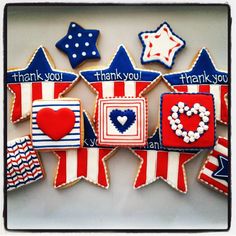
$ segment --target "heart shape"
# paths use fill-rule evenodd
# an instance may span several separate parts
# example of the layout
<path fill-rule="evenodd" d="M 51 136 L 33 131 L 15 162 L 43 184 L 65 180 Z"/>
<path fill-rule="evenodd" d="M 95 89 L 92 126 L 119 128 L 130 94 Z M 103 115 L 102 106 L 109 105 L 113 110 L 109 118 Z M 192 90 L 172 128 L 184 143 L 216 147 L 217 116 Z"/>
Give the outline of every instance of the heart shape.
<path fill-rule="evenodd" d="M 36 121 L 40 129 L 48 136 L 52 139 L 55 140 L 59 140 L 69 133 L 74 128 L 75 120 L 75 115 L 73 111 L 68 108 L 62 108 L 58 110 L 54 110 L 50 108 L 44 108 L 40 110 L 39 110 L 36 117 Z"/>
<path fill-rule="evenodd" d="M 111 111 L 109 115 L 110 119 L 115 127 L 120 133 L 124 133 L 126 131 L 132 126 L 136 119 L 136 115 L 134 111 L 129 109 L 123 110 L 115 109 Z"/>
<path fill-rule="evenodd" d="M 175 133 L 178 136 L 182 138 L 184 142 L 188 143 L 192 143 L 198 140 L 202 134 L 203 135 L 209 128 L 209 125 L 208 127 L 210 113 L 206 108 L 198 103 L 195 103 L 191 108 L 188 106 L 183 102 L 180 102 L 176 105 L 172 106 L 170 116 L 168 116 L 168 118 L 171 128 Z M 184 127 L 180 119 L 180 114 L 185 114 L 189 117 L 192 117 L 193 115 L 197 115 L 200 117 L 200 121 L 196 130 L 188 130 L 184 129 Z"/>
<path fill-rule="evenodd" d="M 118 116 L 117 119 L 121 125 L 124 125 L 126 122 L 128 118 L 126 117 L 128 116 Z"/>

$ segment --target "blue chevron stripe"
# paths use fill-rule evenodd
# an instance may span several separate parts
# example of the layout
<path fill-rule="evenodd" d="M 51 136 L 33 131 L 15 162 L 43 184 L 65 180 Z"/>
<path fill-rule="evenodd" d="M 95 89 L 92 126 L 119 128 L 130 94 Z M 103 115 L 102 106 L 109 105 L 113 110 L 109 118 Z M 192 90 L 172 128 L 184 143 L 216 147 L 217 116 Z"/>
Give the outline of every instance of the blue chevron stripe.
<path fill-rule="evenodd" d="M 33 148 L 31 151 L 30 149 L 24 152 L 20 151 L 18 151 L 17 154 L 7 153 L 7 159 L 12 158 L 16 158 L 17 160 L 17 156 L 20 155 L 27 156 L 25 155 L 31 154 L 33 157 L 33 155 L 36 156 L 36 154 L 34 154 L 34 152 Z M 33 153 L 31 153 L 32 151 Z"/>
<path fill-rule="evenodd" d="M 28 141 L 32 141 L 30 139 L 26 139 L 21 142 L 17 142 L 17 140 L 14 145 L 10 146 L 12 145 L 7 145 L 8 148 L 12 148 L 18 145 L 22 145 L 26 143 Z"/>
<path fill-rule="evenodd" d="M 33 174 L 31 173 L 36 169 L 40 168 L 40 166 L 37 167 L 36 165 L 34 168 L 30 170 L 26 170 L 22 172 L 20 173 L 22 174 L 17 174 L 15 173 L 12 175 L 6 178 L 9 179 L 10 179 L 10 180 L 15 178 L 16 177 L 21 176 L 19 177 L 27 178 L 23 175 L 27 175 L 25 174 L 29 173 Z M 41 173 L 42 173 L 41 169 L 40 170 L 36 170 L 38 171 L 34 174 Z"/>
<path fill-rule="evenodd" d="M 29 178 L 25 181 L 22 181 L 18 180 L 18 183 L 14 185 L 15 184 L 8 184 L 7 186 L 7 190 L 11 190 L 12 189 L 17 188 L 22 185 L 24 185 L 30 182 L 34 182 L 41 178 L 42 176 L 43 178 L 43 174 L 41 173 L 39 174 L 34 178 Z"/>
<path fill-rule="evenodd" d="M 15 164 L 11 163 L 12 164 L 8 165 L 7 170 L 10 171 L 13 167 L 14 171 L 15 169 L 19 169 L 23 166 L 21 165 L 24 165 L 24 167 L 30 169 L 35 166 L 39 166 L 40 168 L 40 164 L 36 164 L 36 163 L 30 165 L 30 167 L 28 167 L 28 163 L 26 162 L 24 162 L 19 164 Z M 27 166 L 24 164 L 27 163 Z"/>

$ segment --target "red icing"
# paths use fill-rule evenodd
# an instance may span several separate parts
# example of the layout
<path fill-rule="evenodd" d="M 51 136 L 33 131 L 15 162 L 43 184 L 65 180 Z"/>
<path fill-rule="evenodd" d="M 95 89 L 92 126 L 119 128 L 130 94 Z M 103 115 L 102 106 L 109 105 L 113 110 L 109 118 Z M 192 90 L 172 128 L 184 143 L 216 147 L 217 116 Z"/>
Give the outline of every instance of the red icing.
<path fill-rule="evenodd" d="M 174 93 L 168 94 L 163 95 L 162 102 L 162 118 L 161 123 L 162 129 L 161 134 L 162 132 L 162 142 L 163 146 L 167 147 L 178 148 L 185 148 L 189 149 L 194 148 L 209 148 L 214 146 L 215 136 L 215 120 L 214 101 L 212 95 L 208 94 L 195 94 L 187 93 L 185 94 Z M 208 130 L 204 132 L 198 140 L 192 143 L 185 143 L 182 138 L 177 136 L 173 130 L 172 130 L 169 122 L 168 117 L 171 113 L 172 106 L 176 105 L 180 101 L 184 103 L 191 108 L 195 103 L 198 103 L 206 108 L 210 113 L 208 126 L 210 126 Z M 185 115 L 180 115 L 181 122 L 186 130 L 190 130 L 194 131 L 198 125 L 200 119 L 198 115 L 194 115 L 189 118 Z"/>
<path fill-rule="evenodd" d="M 75 122 L 75 115 L 73 111 L 67 108 L 62 108 L 56 111 L 50 108 L 42 108 L 37 114 L 36 120 L 39 127 L 42 131 L 52 139 L 55 140 L 59 140 L 66 135 L 73 129 Z"/>

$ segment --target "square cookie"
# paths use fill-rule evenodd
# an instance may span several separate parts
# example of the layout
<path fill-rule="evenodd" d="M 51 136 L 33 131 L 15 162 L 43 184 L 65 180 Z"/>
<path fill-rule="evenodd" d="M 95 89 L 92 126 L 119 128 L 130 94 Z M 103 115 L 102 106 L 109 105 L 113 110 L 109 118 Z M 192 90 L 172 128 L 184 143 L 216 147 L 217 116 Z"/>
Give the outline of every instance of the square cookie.
<path fill-rule="evenodd" d="M 214 99 L 212 94 L 200 93 L 166 93 L 161 96 L 161 138 L 162 146 L 166 148 L 175 149 L 199 149 L 210 148 L 214 147 L 215 141 L 215 114 Z"/>
<path fill-rule="evenodd" d="M 147 109 L 146 102 L 145 98 L 125 98 L 120 97 L 116 98 L 98 99 L 98 141 L 99 145 L 104 146 L 143 146 L 146 144 L 147 136 Z"/>
<path fill-rule="evenodd" d="M 31 139 L 29 135 L 28 135 L 7 142 L 7 191 L 10 191 L 37 181 L 38 180 L 44 177 L 43 169 L 40 162 L 38 155 L 33 148 Z"/>
<path fill-rule="evenodd" d="M 37 100 L 33 102 L 32 109 L 32 115 L 31 119 L 32 129 L 32 135 L 33 147 L 38 150 L 53 150 L 64 149 L 77 148 L 81 147 L 83 138 L 83 127 L 81 127 L 82 122 L 81 121 L 82 118 L 81 113 L 81 105 L 79 99 L 57 99 L 55 100 Z"/>

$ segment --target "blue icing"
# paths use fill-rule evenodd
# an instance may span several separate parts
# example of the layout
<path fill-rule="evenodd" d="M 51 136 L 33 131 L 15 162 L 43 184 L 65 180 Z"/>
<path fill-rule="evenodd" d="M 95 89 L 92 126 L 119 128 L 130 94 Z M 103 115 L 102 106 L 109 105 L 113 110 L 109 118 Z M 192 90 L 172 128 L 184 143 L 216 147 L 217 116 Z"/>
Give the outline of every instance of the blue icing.
<path fill-rule="evenodd" d="M 140 59 L 142 64 L 145 64 L 153 62 L 158 62 L 165 66 L 169 69 L 171 69 L 174 64 L 174 61 L 177 53 L 185 47 L 186 42 L 182 38 L 175 34 L 169 24 L 165 21 L 155 30 L 154 31 L 150 31 L 140 32 L 138 35 L 143 47 L 142 53 Z M 163 25 L 167 25 L 172 34 L 173 35 L 179 39 L 183 42 L 183 44 L 174 54 L 171 65 L 168 65 L 162 61 L 157 59 L 149 60 L 151 61 L 146 61 L 143 59 L 145 51 L 147 46 L 143 40 L 141 36 L 146 33 L 151 33 L 156 34 L 158 31 Z"/>
<path fill-rule="evenodd" d="M 218 158 L 219 165 L 217 169 L 212 173 L 212 177 L 224 180 L 228 182 L 229 165 L 229 160 L 225 157 L 220 155 Z"/>
<path fill-rule="evenodd" d="M 136 119 L 136 115 L 134 111 L 129 109 L 127 109 L 123 111 L 118 109 L 113 109 L 109 115 L 109 116 L 113 124 L 120 133 L 123 133 L 129 129 L 134 123 Z M 124 119 L 122 123 L 121 121 L 120 123 L 119 118 Z"/>
<path fill-rule="evenodd" d="M 68 73 L 57 70 L 53 70 L 50 65 L 44 49 L 45 48 L 41 47 L 35 52 L 35 54 L 32 60 L 26 69 L 18 70 L 11 71 L 7 72 L 7 83 L 18 83 L 31 82 L 29 83 L 36 82 L 42 82 L 46 81 L 53 82 L 70 82 L 74 81 L 77 77 L 77 75 L 73 73 Z"/>
<path fill-rule="evenodd" d="M 71 22 L 67 33 L 65 37 L 64 37 L 56 43 L 56 47 L 62 51 L 68 56 L 70 63 L 73 68 L 75 68 L 80 64 L 86 60 L 89 59 L 99 59 L 100 55 L 97 49 L 96 44 L 97 39 L 99 35 L 99 30 L 95 30 L 85 29 L 73 22 Z"/>
<path fill-rule="evenodd" d="M 120 46 L 117 52 L 114 57 L 114 58 L 109 67 L 109 68 L 101 70 L 92 70 L 84 71 L 80 72 L 83 77 L 90 83 L 96 82 L 117 81 L 144 81 L 151 82 L 155 80 L 161 74 L 158 72 L 141 70 L 135 69 L 132 63 L 124 46 Z"/>
<path fill-rule="evenodd" d="M 205 48 L 203 48 L 200 53 L 198 58 L 193 67 L 190 71 L 187 71 L 183 72 L 164 75 L 164 78 L 172 85 L 181 85 L 202 84 L 228 84 L 228 73 L 220 71 L 217 70 L 214 65 L 209 54 Z"/>
<path fill-rule="evenodd" d="M 83 112 L 84 126 L 84 147 L 98 147 L 97 142 L 97 138 L 92 126 L 92 125 L 86 113 L 87 112 Z"/>

